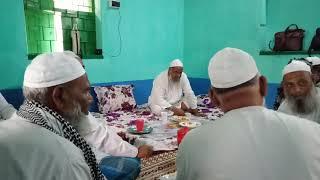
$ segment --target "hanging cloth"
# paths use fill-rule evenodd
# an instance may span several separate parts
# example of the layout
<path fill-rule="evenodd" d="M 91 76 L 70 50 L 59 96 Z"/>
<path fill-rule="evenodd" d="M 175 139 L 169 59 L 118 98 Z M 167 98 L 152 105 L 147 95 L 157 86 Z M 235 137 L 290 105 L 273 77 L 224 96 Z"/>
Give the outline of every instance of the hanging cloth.
<path fill-rule="evenodd" d="M 72 46 L 72 50 L 75 54 L 80 55 L 81 55 L 80 39 L 80 32 L 77 27 L 77 24 L 74 24 L 73 29 L 71 30 Z"/>

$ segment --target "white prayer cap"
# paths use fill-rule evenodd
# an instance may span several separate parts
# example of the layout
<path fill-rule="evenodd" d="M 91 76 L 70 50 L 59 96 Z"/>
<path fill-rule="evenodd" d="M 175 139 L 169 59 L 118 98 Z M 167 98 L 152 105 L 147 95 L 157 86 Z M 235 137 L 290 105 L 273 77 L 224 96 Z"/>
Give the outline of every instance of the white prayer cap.
<path fill-rule="evenodd" d="M 256 76 L 259 72 L 256 65 L 255 61 L 252 56 L 245 52 L 239 49 L 227 47 L 221 50 L 214 55 L 211 59 L 209 63 L 208 70 L 209 77 L 211 81 L 211 85 L 216 88 L 230 88 L 244 83 L 250 80 Z"/>
<path fill-rule="evenodd" d="M 320 65 L 320 58 L 315 56 L 313 57 L 306 57 L 305 59 L 308 61 L 312 63 L 312 66 L 319 65 Z"/>
<path fill-rule="evenodd" d="M 293 60 L 292 62 L 285 66 L 282 72 L 283 76 L 287 74 L 292 72 L 303 71 L 310 72 L 311 74 L 311 69 L 309 65 L 305 64 L 307 63 L 301 61 Z"/>
<path fill-rule="evenodd" d="M 77 59 L 64 52 L 56 52 L 54 53 L 47 53 L 39 55 L 33 59 L 30 65 L 26 69 L 24 76 L 24 80 L 23 85 L 30 88 L 41 88 L 50 87 L 68 82 L 76 79 L 80 77 L 86 73 L 84 69 Z"/>
<path fill-rule="evenodd" d="M 81 58 L 72 51 L 68 50 L 67 50 L 63 52 L 67 55 L 69 55 L 77 59 L 77 60 L 81 60 Z"/>
<path fill-rule="evenodd" d="M 171 62 L 169 67 L 183 67 L 183 63 L 180 61 L 182 60 L 176 59 Z"/>

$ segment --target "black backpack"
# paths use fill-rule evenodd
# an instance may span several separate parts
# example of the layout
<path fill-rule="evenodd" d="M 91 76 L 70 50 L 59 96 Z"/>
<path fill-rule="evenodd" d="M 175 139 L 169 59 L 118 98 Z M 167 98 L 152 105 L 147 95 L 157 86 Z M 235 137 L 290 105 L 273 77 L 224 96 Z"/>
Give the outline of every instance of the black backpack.
<path fill-rule="evenodd" d="M 316 33 L 312 40 L 310 45 L 308 51 L 309 56 L 311 56 L 311 52 L 314 51 L 320 51 L 320 28 L 317 28 Z"/>

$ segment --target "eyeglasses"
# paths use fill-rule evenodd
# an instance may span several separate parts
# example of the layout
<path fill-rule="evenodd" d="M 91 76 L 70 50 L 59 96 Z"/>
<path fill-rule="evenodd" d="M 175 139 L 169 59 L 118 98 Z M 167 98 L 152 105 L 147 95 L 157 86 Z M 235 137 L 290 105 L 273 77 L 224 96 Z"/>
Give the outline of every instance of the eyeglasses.
<path fill-rule="evenodd" d="M 289 64 L 293 61 L 301 61 L 305 63 L 310 66 L 313 66 L 311 65 L 313 64 L 304 58 L 292 58 L 294 59 L 290 59 L 288 63 Z"/>

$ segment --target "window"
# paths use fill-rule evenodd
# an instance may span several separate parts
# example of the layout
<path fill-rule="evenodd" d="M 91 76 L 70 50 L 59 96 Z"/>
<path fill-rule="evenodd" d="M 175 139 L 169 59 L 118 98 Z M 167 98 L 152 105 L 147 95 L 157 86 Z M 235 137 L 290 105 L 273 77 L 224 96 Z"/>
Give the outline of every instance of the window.
<path fill-rule="evenodd" d="M 72 50 L 72 43 L 71 32 L 76 29 L 80 32 L 80 46 L 81 54 L 85 57 L 89 55 L 94 55 L 96 50 L 96 40 L 94 0 L 24 0 L 24 4 L 26 23 L 28 53 L 29 57 L 33 57 L 38 54 L 45 52 L 51 52 L 67 50 Z"/>

